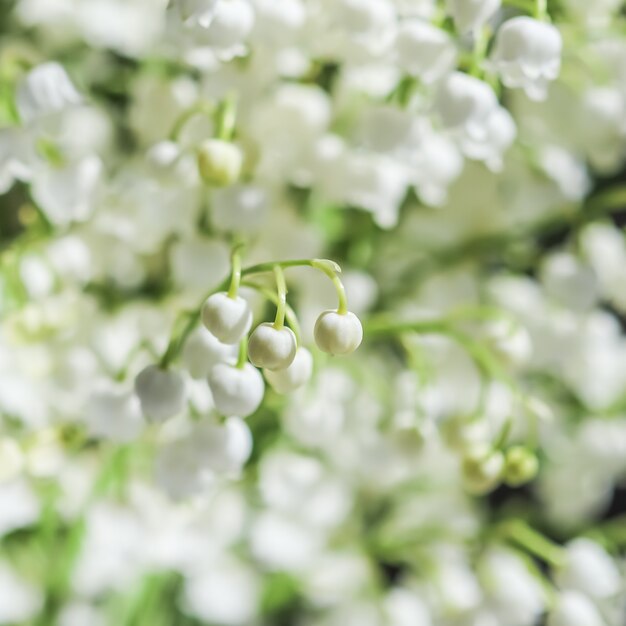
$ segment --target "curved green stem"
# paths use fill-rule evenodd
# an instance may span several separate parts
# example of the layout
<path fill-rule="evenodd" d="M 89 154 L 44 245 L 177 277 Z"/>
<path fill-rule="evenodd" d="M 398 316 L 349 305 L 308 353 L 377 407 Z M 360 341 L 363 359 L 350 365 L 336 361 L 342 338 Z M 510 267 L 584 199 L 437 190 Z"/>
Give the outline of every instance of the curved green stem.
<path fill-rule="evenodd" d="M 183 129 L 190 120 L 197 115 L 201 115 L 212 116 L 215 112 L 215 107 L 208 102 L 202 101 L 182 112 L 180 116 L 175 121 L 169 134 L 169 139 L 177 142 Z"/>
<path fill-rule="evenodd" d="M 174 324 L 174 329 L 165 352 L 162 357 L 159 364 L 162 369 L 166 369 L 173 360 L 177 357 L 185 343 L 189 335 L 195 327 L 199 314 L 195 311 L 188 311 L 179 314 Z M 185 319 L 187 320 L 184 326 L 177 331 L 178 328 Z"/>
<path fill-rule="evenodd" d="M 183 348 L 187 337 L 194 327 L 201 313 L 201 308 L 207 296 L 219 291 L 228 290 L 229 297 L 234 297 L 233 293 L 237 293 L 243 277 L 261 273 L 274 272 L 276 267 L 283 268 L 303 266 L 314 267 L 321 270 L 327 275 L 339 282 L 338 293 L 341 289 L 340 305 L 339 310 L 347 311 L 344 288 L 334 272 L 341 272 L 340 267 L 331 260 L 321 259 L 303 259 L 263 263 L 241 269 L 240 244 L 233 249 L 233 270 L 230 278 L 225 280 L 204 297 L 202 301 L 195 311 L 187 312 L 181 315 L 174 325 L 175 329 L 166 351 L 161 360 L 161 366 L 165 367 L 175 359 Z M 175 331 L 180 317 L 190 316 L 181 333 Z M 296 334 L 294 325 L 290 320 L 290 325 Z M 286 308 L 286 313 L 290 310 Z"/>
<path fill-rule="evenodd" d="M 283 271 L 280 266 L 276 265 L 274 268 L 274 272 L 276 280 L 277 294 L 278 301 L 274 326 L 278 330 L 282 329 L 284 325 L 286 309 L 286 300 L 287 288 Z"/>
<path fill-rule="evenodd" d="M 301 329 L 294 310 L 286 303 L 285 310 L 285 317 L 288 324 L 296 337 L 296 341 L 298 346 L 302 345 L 301 333 Z M 241 285 L 255 290 L 261 294 L 268 300 L 278 307 L 279 301 L 277 294 L 273 291 L 263 286 L 253 282 L 247 281 L 242 281 Z"/>
<path fill-rule="evenodd" d="M 345 288 L 338 276 L 340 269 L 336 263 L 325 260 L 318 260 L 316 259 L 312 261 L 312 266 L 326 274 L 331 280 L 336 290 L 338 298 L 338 303 L 337 312 L 342 315 L 346 315 L 348 311 L 347 298 Z"/>
<path fill-rule="evenodd" d="M 236 245 L 233 249 L 231 258 L 232 268 L 230 284 L 228 291 L 228 297 L 232 299 L 236 298 L 237 296 L 242 275 L 241 266 L 241 245 Z"/>
<path fill-rule="evenodd" d="M 513 423 L 511 418 L 508 418 L 503 425 L 497 437 L 494 441 L 492 447 L 492 451 L 496 451 L 501 449 L 506 443 L 508 439 Z"/>
<path fill-rule="evenodd" d="M 219 104 L 216 115 L 216 130 L 215 134 L 217 138 L 226 141 L 231 141 L 234 135 L 236 120 L 236 97 L 232 94 L 230 94 Z"/>

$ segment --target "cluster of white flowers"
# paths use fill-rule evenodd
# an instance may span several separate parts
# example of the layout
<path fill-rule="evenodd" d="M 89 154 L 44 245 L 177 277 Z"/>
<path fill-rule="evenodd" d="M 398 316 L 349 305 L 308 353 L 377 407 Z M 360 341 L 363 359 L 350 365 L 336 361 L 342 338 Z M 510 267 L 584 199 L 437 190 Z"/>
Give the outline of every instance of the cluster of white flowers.
<path fill-rule="evenodd" d="M 306 626 L 623 626 L 626 622 L 626 239 L 623 231 L 626 200 L 626 15 L 622 0 L 10 0 L 0 4 L 0 625 L 91 626 L 123 625 Z"/>

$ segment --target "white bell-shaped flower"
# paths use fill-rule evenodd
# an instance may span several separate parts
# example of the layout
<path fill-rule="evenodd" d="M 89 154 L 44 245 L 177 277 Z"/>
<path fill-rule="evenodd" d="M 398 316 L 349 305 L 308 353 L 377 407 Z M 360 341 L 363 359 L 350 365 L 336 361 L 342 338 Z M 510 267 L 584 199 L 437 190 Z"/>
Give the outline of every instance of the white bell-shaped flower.
<path fill-rule="evenodd" d="M 211 425 L 207 428 L 204 424 L 194 435 L 198 440 L 198 445 L 207 464 L 213 471 L 219 474 L 227 474 L 234 475 L 238 474 L 252 452 L 253 440 L 249 427 L 241 417 L 230 417 L 222 424 Z"/>
<path fill-rule="evenodd" d="M 608 553 L 597 543 L 587 538 L 578 538 L 567 544 L 565 564 L 556 575 L 556 581 L 561 588 L 577 590 L 590 597 L 600 599 L 609 597 L 617 593 L 620 587 L 620 575 L 616 565 Z"/>
<path fill-rule="evenodd" d="M 498 106 L 487 119 L 483 130 L 465 138 L 460 143 L 460 147 L 467 157 L 485 162 L 488 168 L 495 172 L 501 171 L 503 166 L 503 155 L 511 146 L 517 135 L 517 129 L 514 121 L 507 109 Z"/>
<path fill-rule="evenodd" d="M 491 115 L 498 108 L 498 101 L 492 88 L 485 82 L 477 78 L 461 72 L 453 72 L 446 77 L 439 86 L 435 98 L 435 109 L 444 127 L 459 136 L 469 138 L 486 135 L 486 124 Z"/>
<path fill-rule="evenodd" d="M 202 28 L 198 33 L 201 43 L 211 48 L 223 58 L 228 59 L 245 51 L 244 43 L 254 25 L 254 11 L 250 3 L 246 0 L 218 0 L 206 28 Z"/>
<path fill-rule="evenodd" d="M 47 62 L 37 66 L 28 73 L 17 87 L 16 100 L 16 107 L 21 120 L 28 124 L 53 114 L 58 113 L 69 107 L 75 106 L 81 103 L 82 99 L 71 80 L 62 66 L 55 62 Z"/>
<path fill-rule="evenodd" d="M 220 0 L 176 0 L 175 4 L 177 5 L 181 19 L 189 26 L 199 26 L 203 28 L 208 28 L 212 21 L 216 11 L 216 6 Z"/>
<path fill-rule="evenodd" d="M 144 428 L 144 422 L 142 416 L 141 405 L 137 395 L 126 389 L 108 384 L 96 389 L 91 395 L 87 406 L 86 419 L 88 431 L 92 436 L 118 442 L 127 442 L 135 440 Z"/>
<path fill-rule="evenodd" d="M 135 391 L 139 399 L 144 416 L 151 421 L 161 422 L 183 411 L 186 399 L 186 389 L 184 379 L 177 371 L 162 369 L 157 365 L 150 365 L 140 372 L 135 379 Z"/>
<path fill-rule="evenodd" d="M 88 219 L 95 209 L 98 189 L 102 171 L 102 161 L 96 156 L 89 156 L 59 168 L 45 167 L 35 172 L 32 183 L 32 194 L 38 205 L 52 223 L 61 226 L 65 226 L 73 222 L 82 222 Z"/>
<path fill-rule="evenodd" d="M 501 7 L 501 0 L 446 0 L 446 9 L 448 13 L 453 19 L 457 30 L 462 33 L 466 33 L 470 31 L 476 31 L 482 27 L 496 12 Z"/>
<path fill-rule="evenodd" d="M 156 484 L 172 499 L 179 500 L 206 493 L 216 483 L 216 475 L 208 465 L 205 452 L 199 445 L 206 445 L 206 439 L 198 437 L 197 429 L 195 429 L 187 436 L 167 443 L 158 449 L 156 453 L 154 474 Z"/>
<path fill-rule="evenodd" d="M 597 607 L 588 597 L 581 593 L 576 591 L 564 591 L 557 598 L 554 608 L 550 613 L 546 622 L 546 626 L 607 626 Z"/>
<path fill-rule="evenodd" d="M 226 364 L 219 364 L 214 367 L 209 374 L 208 381 L 217 410 L 224 415 L 231 416 L 246 417 L 256 411 L 262 401 L 264 393 L 264 385 L 263 378 L 259 371 L 248 362 L 240 368 Z"/>
<path fill-rule="evenodd" d="M 323 351 L 333 355 L 345 355 L 353 352 L 360 346 L 363 336 L 363 329 L 360 321 L 354 313 L 350 312 L 343 314 L 335 310 L 326 310 L 318 318 L 315 325 L 314 332 L 315 341 L 318 347 Z"/>
<path fill-rule="evenodd" d="M 446 130 L 457 142 L 463 153 L 469 158 L 484 161 L 491 170 L 498 171 L 502 166 L 502 155 L 511 145 L 516 136 L 516 127 L 513 119 L 506 109 L 500 106 L 492 88 L 485 82 L 463 73 L 455 72 L 442 81 L 436 94 L 435 101 L 436 110 Z"/>
<path fill-rule="evenodd" d="M 195 379 L 207 378 L 212 368 L 218 363 L 227 363 L 234 364 L 237 359 L 238 348 L 236 344 L 225 344 L 221 342 L 211 333 L 205 327 L 198 327 L 191 334 L 185 343 L 181 357 L 182 363 L 189 373 Z"/>
<path fill-rule="evenodd" d="M 456 48 L 450 36 L 444 31 L 428 23 L 417 19 L 404 21 L 399 28 L 396 41 L 396 50 L 399 66 L 412 76 L 418 77 L 424 84 L 432 84 L 454 68 L 456 63 Z"/>
<path fill-rule="evenodd" d="M 313 358 L 309 350 L 303 347 L 299 347 L 291 364 L 285 369 L 274 371 L 267 369 L 263 371 L 266 379 L 273 389 L 279 393 L 285 394 L 290 392 L 305 384 L 311 377 L 313 370 Z"/>
<path fill-rule="evenodd" d="M 507 87 L 524 89 L 527 96 L 533 100 L 545 100 L 549 82 L 555 80 L 560 72 L 562 41 L 560 33 L 553 25 L 525 16 L 519 16 L 506 21 L 497 32 L 494 48 L 490 61 L 491 66 L 499 73 L 502 81 Z"/>
<path fill-rule="evenodd" d="M 290 366 L 295 357 L 297 348 L 296 337 L 292 330 L 285 326 L 277 329 L 274 324 L 267 322 L 259 325 L 250 336 L 248 346 L 248 355 L 251 362 L 257 367 L 272 370 L 282 370 Z"/>
<path fill-rule="evenodd" d="M 203 305 L 201 315 L 204 326 L 221 342 L 227 344 L 234 344 L 239 342 L 249 330 L 252 324 L 253 316 L 248 302 L 242 296 L 229 297 L 226 292 L 219 292 L 209 296 Z"/>
<path fill-rule="evenodd" d="M 243 155 L 241 149 L 233 143 L 218 139 L 208 139 L 199 146 L 197 155 L 199 172 L 204 182 L 209 185 L 220 187 L 227 186 L 236 182 L 239 178 L 243 162 Z"/>

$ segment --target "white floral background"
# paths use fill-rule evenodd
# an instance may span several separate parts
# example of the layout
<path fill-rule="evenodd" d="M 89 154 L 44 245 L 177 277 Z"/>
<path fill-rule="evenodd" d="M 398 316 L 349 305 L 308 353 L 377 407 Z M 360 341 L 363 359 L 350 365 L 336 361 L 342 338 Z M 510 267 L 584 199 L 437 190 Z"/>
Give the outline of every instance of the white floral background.
<path fill-rule="evenodd" d="M 624 626 L 626 619 L 626 7 L 616 0 L 0 0 L 0 625 L 28 626 Z"/>

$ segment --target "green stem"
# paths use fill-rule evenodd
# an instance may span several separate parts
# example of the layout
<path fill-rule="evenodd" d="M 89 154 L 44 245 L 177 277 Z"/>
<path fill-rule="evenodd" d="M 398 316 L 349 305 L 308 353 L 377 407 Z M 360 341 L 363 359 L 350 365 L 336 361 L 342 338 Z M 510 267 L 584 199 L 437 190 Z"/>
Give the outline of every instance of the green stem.
<path fill-rule="evenodd" d="M 434 334 L 447 334 L 452 330 L 450 322 L 444 317 L 439 319 L 412 321 L 403 321 L 377 320 L 365 322 L 364 329 L 369 337 L 378 336 L 400 335 L 405 333 Z"/>
<path fill-rule="evenodd" d="M 508 418 L 503 425 L 497 437 L 494 441 L 492 447 L 492 451 L 497 451 L 501 449 L 506 443 L 508 439 L 512 426 L 512 419 Z"/>
<path fill-rule="evenodd" d="M 521 520 L 514 520 L 503 524 L 500 530 L 504 538 L 544 561 L 553 567 L 559 567 L 564 562 L 564 551 L 562 547 L 548 539 L 540 533 L 532 528 L 525 522 Z"/>
<path fill-rule="evenodd" d="M 503 5 L 512 7 L 530 13 L 534 13 L 536 10 L 536 5 L 534 0 L 504 0 Z"/>
<path fill-rule="evenodd" d="M 471 61 L 470 74 L 477 77 L 482 77 L 482 64 L 486 56 L 488 46 L 490 38 L 490 31 L 488 27 L 483 27 L 476 33 L 474 43 Z"/>
<path fill-rule="evenodd" d="M 534 14 L 536 19 L 543 21 L 547 20 L 548 16 L 547 4 L 547 0 L 536 0 L 535 10 Z"/>
<path fill-rule="evenodd" d="M 289 326 L 293 330 L 296 340 L 298 346 L 302 345 L 301 334 L 301 329 L 294 310 L 286 303 L 285 312 L 285 317 Z M 241 285 L 255 290 L 263 295 L 264 297 L 278 307 L 279 301 L 277 294 L 273 291 L 263 286 L 253 282 L 247 281 L 242 281 Z"/>
<path fill-rule="evenodd" d="M 312 266 L 326 274 L 331 280 L 337 293 L 338 301 L 337 313 L 341 315 L 347 314 L 348 310 L 347 298 L 344 286 L 338 276 L 339 267 L 336 263 L 325 260 L 319 260 L 315 259 L 312 263 Z"/>
<path fill-rule="evenodd" d="M 232 270 L 230 284 L 228 291 L 228 297 L 234 300 L 237 296 L 242 275 L 241 266 L 241 245 L 238 245 L 233 248 L 232 257 Z"/>
<path fill-rule="evenodd" d="M 219 105 L 216 116 L 216 138 L 226 141 L 231 141 L 234 135 L 236 120 L 236 99 L 234 95 L 230 94 Z"/>
<path fill-rule="evenodd" d="M 243 369 L 243 368 L 247 361 L 247 354 L 248 340 L 246 336 L 239 342 L 239 347 L 238 358 L 236 366 L 239 369 Z"/>
<path fill-rule="evenodd" d="M 208 102 L 202 101 L 184 111 L 176 120 L 169 134 L 169 140 L 177 142 L 183 129 L 190 120 L 197 115 L 203 115 L 210 116 L 215 113 L 215 107 Z"/>
<path fill-rule="evenodd" d="M 166 350 L 161 359 L 159 364 L 162 369 L 166 369 L 173 360 L 178 356 L 188 337 L 196 325 L 199 314 L 195 311 L 190 312 L 188 311 L 180 314 L 174 324 L 174 329 Z M 177 327 L 186 320 L 185 325 L 176 333 Z"/>
<path fill-rule="evenodd" d="M 278 330 L 282 329 L 284 325 L 286 309 L 286 300 L 287 288 L 283 271 L 279 265 L 274 266 L 274 272 L 276 280 L 277 293 L 278 301 L 274 326 Z"/>
<path fill-rule="evenodd" d="M 194 327 L 201 313 L 201 308 L 208 295 L 228 289 L 228 295 L 232 297 L 233 284 L 238 289 L 241 279 L 246 276 L 270 272 L 274 272 L 276 266 L 283 268 L 303 266 L 313 267 L 320 270 L 329 276 L 329 270 L 332 278 L 336 278 L 336 274 L 331 273 L 340 271 L 340 267 L 332 261 L 323 259 L 304 259 L 263 263 L 241 269 L 241 263 L 239 255 L 240 246 L 235 246 L 233 253 L 233 271 L 230 279 L 224 281 L 204 298 L 196 310 L 182 315 L 189 316 L 188 322 L 180 333 L 174 332 L 167 349 L 161 360 L 161 366 L 165 367 L 175 359 L 183 348 L 187 337 Z M 343 302 L 346 312 L 345 292 L 342 300 L 340 297 L 340 310 Z M 344 286 L 339 282 L 342 293 Z"/>

